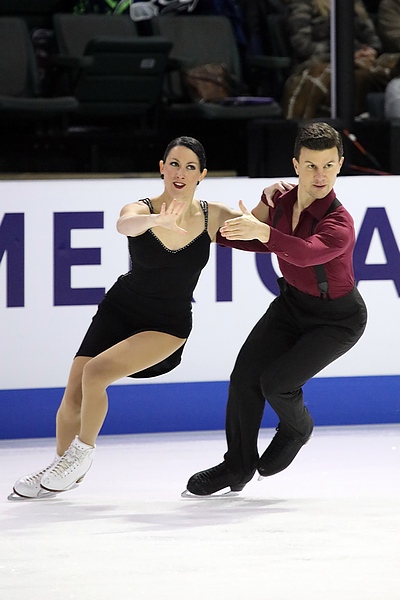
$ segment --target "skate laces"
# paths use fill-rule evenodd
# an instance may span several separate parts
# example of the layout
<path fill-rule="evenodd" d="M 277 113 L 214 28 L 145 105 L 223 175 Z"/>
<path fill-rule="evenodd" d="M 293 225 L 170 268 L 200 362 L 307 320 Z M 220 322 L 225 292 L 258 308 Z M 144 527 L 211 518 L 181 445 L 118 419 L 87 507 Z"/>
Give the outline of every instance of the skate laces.
<path fill-rule="evenodd" d="M 225 464 L 226 463 L 220 463 L 220 464 L 201 472 L 198 475 L 199 480 L 207 482 L 208 481 L 212 478 L 227 474 L 227 468 Z"/>
<path fill-rule="evenodd" d="M 78 448 L 74 446 L 70 446 L 67 450 L 51 470 L 51 473 L 61 477 L 76 461 L 81 462 L 85 455 L 85 451 Z"/>
<path fill-rule="evenodd" d="M 50 467 L 47 468 L 42 470 L 31 474 L 24 477 L 23 480 L 28 483 L 34 483 L 38 480 L 40 480 L 43 475 Z"/>
<path fill-rule="evenodd" d="M 30 474 L 22 478 L 22 480 L 29 484 L 32 483 L 36 483 L 41 480 L 42 476 L 51 469 L 56 461 L 55 459 L 49 466 L 39 471 Z"/>

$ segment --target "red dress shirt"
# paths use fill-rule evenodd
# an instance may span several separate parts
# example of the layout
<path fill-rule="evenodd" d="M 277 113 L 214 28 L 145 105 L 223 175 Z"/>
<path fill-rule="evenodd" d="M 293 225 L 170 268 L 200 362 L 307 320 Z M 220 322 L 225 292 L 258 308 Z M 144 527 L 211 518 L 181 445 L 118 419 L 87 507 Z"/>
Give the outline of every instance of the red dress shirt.
<path fill-rule="evenodd" d="M 351 291 L 355 284 L 352 258 L 355 242 L 354 222 L 349 212 L 341 205 L 325 216 L 336 195 L 333 189 L 325 198 L 316 200 L 302 212 L 296 229 L 292 232 L 292 221 L 293 207 L 297 199 L 297 187 L 283 194 L 277 190 L 273 199 L 275 206 L 270 209 L 268 224 L 272 224 L 275 212 L 281 203 L 283 209 L 275 227 L 271 227 L 270 240 L 265 244 L 258 240 L 244 241 L 230 241 L 217 234 L 217 242 L 222 245 L 249 251 L 276 254 L 282 275 L 288 283 L 303 292 L 313 296 L 320 296 L 314 266 L 324 264 L 329 286 L 329 294 L 332 299 L 342 297 Z"/>

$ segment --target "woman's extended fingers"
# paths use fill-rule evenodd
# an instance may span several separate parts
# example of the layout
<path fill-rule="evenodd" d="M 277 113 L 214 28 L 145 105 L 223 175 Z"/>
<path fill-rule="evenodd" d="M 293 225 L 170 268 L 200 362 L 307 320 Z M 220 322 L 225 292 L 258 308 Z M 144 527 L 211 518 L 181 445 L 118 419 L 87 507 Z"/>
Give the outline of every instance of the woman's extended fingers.
<path fill-rule="evenodd" d="M 158 224 L 164 228 L 176 231 L 186 234 L 188 232 L 177 224 L 177 219 L 181 216 L 185 209 L 186 202 L 181 200 L 173 199 L 167 208 L 167 206 L 165 202 L 162 203 L 160 211 L 160 218 Z"/>
<path fill-rule="evenodd" d="M 183 213 L 186 203 L 185 201 L 178 200 L 174 198 L 171 202 L 168 208 L 167 212 L 178 217 Z"/>
<path fill-rule="evenodd" d="M 177 220 L 183 213 L 185 209 L 186 203 L 185 201 L 177 200 L 178 199 L 173 199 L 170 206 L 172 213 L 171 213 L 176 219 Z M 175 230 L 181 233 L 182 233 L 186 234 L 187 232 L 188 231 L 178 225 L 175 220 Z"/>
<path fill-rule="evenodd" d="M 274 206 L 273 197 L 276 191 L 278 190 L 284 193 L 294 188 L 295 184 L 282 180 L 280 180 L 272 185 L 264 188 L 263 193 L 266 199 L 269 206 L 273 208 Z"/>
<path fill-rule="evenodd" d="M 296 184 L 282 180 L 281 180 L 276 183 L 276 189 L 278 189 L 283 192 L 288 191 L 294 188 Z"/>

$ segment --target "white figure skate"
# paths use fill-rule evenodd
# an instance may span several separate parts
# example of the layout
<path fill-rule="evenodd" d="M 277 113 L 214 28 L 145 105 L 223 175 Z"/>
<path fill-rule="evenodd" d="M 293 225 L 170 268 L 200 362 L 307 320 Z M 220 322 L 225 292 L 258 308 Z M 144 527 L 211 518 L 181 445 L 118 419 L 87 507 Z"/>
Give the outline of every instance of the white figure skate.
<path fill-rule="evenodd" d="M 61 492 L 70 490 L 80 482 L 91 467 L 94 457 L 96 448 L 84 443 L 76 436 L 68 449 L 58 461 L 49 469 L 43 474 L 40 484 L 42 489 L 48 492 Z"/>
<path fill-rule="evenodd" d="M 10 494 L 8 498 L 10 500 L 35 499 L 41 499 L 53 497 L 55 494 L 42 489 L 40 483 L 43 476 L 59 461 L 60 458 L 57 454 L 53 461 L 49 466 L 45 468 L 22 477 L 15 482 L 12 494 Z"/>

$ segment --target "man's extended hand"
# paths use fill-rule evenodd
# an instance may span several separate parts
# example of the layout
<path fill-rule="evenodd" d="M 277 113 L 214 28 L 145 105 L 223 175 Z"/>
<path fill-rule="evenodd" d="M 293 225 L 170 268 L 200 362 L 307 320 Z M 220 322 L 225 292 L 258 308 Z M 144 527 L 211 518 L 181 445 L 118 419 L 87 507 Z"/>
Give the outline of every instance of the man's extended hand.
<path fill-rule="evenodd" d="M 239 208 L 242 212 L 242 216 L 227 220 L 221 228 L 220 231 L 222 236 L 229 240 L 250 240 L 257 239 L 264 243 L 269 242 L 270 232 L 270 227 L 256 218 L 245 206 L 241 199 L 239 202 Z"/>

